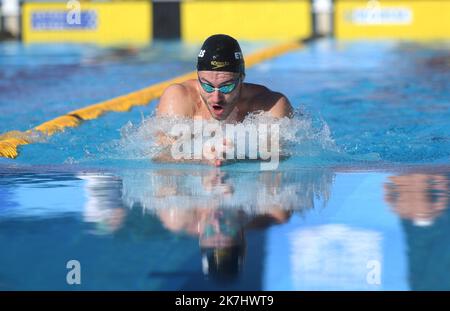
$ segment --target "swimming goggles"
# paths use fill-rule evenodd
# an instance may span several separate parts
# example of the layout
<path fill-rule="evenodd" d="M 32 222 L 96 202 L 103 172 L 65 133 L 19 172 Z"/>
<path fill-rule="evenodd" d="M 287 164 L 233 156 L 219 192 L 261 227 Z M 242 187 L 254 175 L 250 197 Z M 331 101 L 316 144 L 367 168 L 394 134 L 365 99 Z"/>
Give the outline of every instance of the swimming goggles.
<path fill-rule="evenodd" d="M 236 87 L 239 82 L 240 78 L 240 77 L 233 81 L 232 83 L 221 86 L 217 88 L 207 83 L 201 81 L 199 77 L 198 79 L 200 84 L 204 91 L 208 93 L 211 93 L 217 90 L 218 91 L 224 94 L 228 94 L 232 92 Z"/>

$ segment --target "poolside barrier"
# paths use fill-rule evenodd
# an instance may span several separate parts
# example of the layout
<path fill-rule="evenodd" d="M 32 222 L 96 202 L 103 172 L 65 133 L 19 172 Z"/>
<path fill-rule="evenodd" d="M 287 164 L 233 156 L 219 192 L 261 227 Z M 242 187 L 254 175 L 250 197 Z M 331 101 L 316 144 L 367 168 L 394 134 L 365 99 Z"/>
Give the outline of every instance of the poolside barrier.
<path fill-rule="evenodd" d="M 68 0 L 59 2 L 52 1 L 40 2 L 29 2 L 25 1 L 22 5 L 22 39 L 24 43 L 42 43 L 63 42 L 92 43 L 102 45 L 119 45 L 124 44 L 145 45 L 151 41 L 152 27 L 152 2 L 139 0 L 98 2 Z"/>
<path fill-rule="evenodd" d="M 335 0 L 335 34 L 338 39 L 383 39 L 387 38 L 415 40 L 425 40 L 446 39 L 450 39 L 450 0 Z"/>
<path fill-rule="evenodd" d="M 277 1 L 259 0 L 174 0 L 170 1 L 152 0 L 83 1 L 79 0 L 23 0 L 21 17 L 22 41 L 28 43 L 69 42 L 102 44 L 100 45 L 147 44 L 154 39 L 180 39 L 191 42 L 199 42 L 213 33 L 225 33 L 242 40 L 291 40 L 310 36 L 312 32 L 312 9 L 311 0 L 281 0 Z"/>

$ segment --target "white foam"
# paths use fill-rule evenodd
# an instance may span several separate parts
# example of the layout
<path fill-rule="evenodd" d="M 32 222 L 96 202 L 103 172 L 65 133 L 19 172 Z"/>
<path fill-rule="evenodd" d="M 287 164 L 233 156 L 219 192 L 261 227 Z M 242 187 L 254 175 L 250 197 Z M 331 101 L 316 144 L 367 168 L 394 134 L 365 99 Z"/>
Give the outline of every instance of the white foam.
<path fill-rule="evenodd" d="M 278 124 L 280 136 L 280 156 L 317 156 L 324 152 L 338 150 L 331 136 L 330 130 L 324 121 L 314 122 L 312 118 L 303 114 L 299 109 L 294 114 L 293 118 L 286 118 L 277 119 L 264 112 L 260 112 L 249 114 L 242 123 L 243 127 L 264 125 Z M 161 147 L 156 143 L 155 138 L 158 132 L 169 133 L 174 126 L 182 124 L 188 126 L 194 134 L 194 119 L 175 116 L 156 116 L 152 115 L 143 119 L 140 124 L 134 124 L 130 122 L 121 129 L 121 140 L 114 142 L 114 148 L 117 153 L 123 159 L 149 159 L 156 155 L 161 151 Z M 217 120 L 207 121 L 213 123 L 219 123 Z M 224 129 L 226 124 L 220 123 Z"/>

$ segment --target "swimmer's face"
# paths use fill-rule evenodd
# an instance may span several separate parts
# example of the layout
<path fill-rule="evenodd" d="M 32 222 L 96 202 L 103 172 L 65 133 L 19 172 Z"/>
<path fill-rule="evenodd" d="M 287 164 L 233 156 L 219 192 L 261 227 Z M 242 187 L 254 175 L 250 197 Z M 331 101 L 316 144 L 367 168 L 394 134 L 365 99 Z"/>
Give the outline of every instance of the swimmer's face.
<path fill-rule="evenodd" d="M 200 95 L 207 107 L 213 118 L 217 120 L 224 120 L 228 117 L 235 107 L 238 101 L 240 94 L 242 83 L 242 79 L 237 79 L 240 77 L 240 73 L 212 71 L 198 71 L 199 85 L 199 89 Z M 233 90 L 226 94 L 216 89 L 209 94 L 202 86 L 201 83 L 205 83 L 214 88 L 229 87 L 234 83 L 236 84 Z"/>

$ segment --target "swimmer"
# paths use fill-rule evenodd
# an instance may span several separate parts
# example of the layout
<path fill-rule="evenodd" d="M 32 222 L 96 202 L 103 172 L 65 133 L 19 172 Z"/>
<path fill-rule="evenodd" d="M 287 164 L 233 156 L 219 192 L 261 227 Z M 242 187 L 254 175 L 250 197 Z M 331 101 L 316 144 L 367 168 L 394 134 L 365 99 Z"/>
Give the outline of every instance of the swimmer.
<path fill-rule="evenodd" d="M 243 121 L 248 114 L 256 112 L 267 112 L 275 118 L 292 117 L 293 109 L 288 99 L 282 93 L 271 91 L 265 86 L 244 82 L 245 76 L 245 63 L 239 43 L 232 37 L 222 34 L 215 34 L 206 39 L 201 48 L 197 60 L 197 78 L 180 83 L 170 85 L 163 93 L 156 110 L 158 116 L 179 116 L 187 118 L 199 118 L 203 120 L 215 120 L 227 123 L 238 123 Z M 222 165 L 222 160 L 215 159 L 209 162 L 217 166 Z M 224 142 L 225 147 L 230 146 L 228 142 Z"/>

